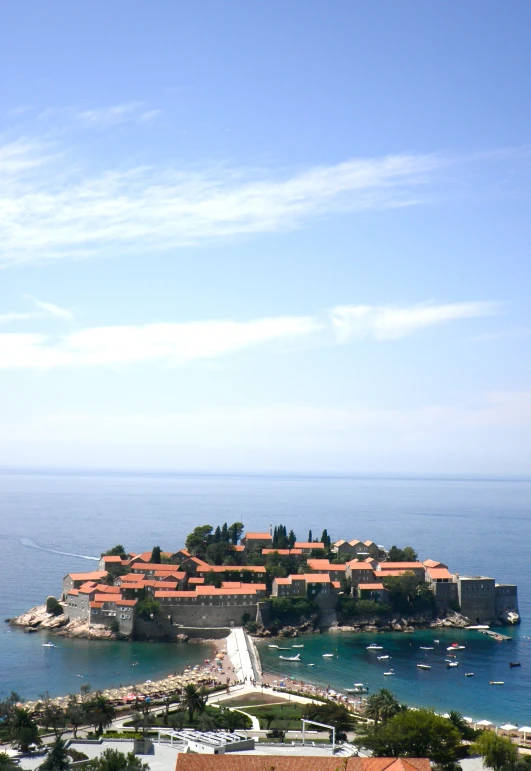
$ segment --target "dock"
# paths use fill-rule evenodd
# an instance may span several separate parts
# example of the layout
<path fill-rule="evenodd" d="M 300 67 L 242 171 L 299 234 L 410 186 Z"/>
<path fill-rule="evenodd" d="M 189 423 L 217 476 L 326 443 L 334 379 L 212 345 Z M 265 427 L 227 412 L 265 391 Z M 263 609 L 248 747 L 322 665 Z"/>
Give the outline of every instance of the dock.
<path fill-rule="evenodd" d="M 499 641 L 512 641 L 513 638 L 509 636 L 501 634 L 498 632 L 493 631 L 489 629 L 478 629 L 479 633 L 486 634 L 492 638 Z"/>

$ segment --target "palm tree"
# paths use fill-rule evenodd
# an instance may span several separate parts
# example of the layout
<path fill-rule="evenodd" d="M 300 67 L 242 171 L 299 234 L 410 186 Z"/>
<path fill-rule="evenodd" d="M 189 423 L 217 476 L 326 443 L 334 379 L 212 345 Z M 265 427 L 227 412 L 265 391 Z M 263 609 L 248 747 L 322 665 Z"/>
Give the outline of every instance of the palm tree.
<path fill-rule="evenodd" d="M 402 707 L 393 695 L 388 689 L 382 688 L 376 693 L 370 696 L 367 700 L 365 711 L 366 716 L 374 721 L 376 726 L 380 721 L 384 723 L 395 715 L 401 711 Z"/>
<path fill-rule="evenodd" d="M 24 753 L 28 753 L 30 745 L 40 746 L 41 742 L 38 731 L 38 727 L 31 714 L 27 709 L 20 707 L 15 707 L 12 712 L 11 719 L 9 723 L 10 733 L 14 744 Z"/>
<path fill-rule="evenodd" d="M 190 723 L 193 722 L 194 715 L 196 712 L 203 713 L 206 705 L 206 696 L 203 690 L 198 690 L 194 684 L 191 683 L 186 685 L 183 691 L 181 702 L 183 708 L 188 709 Z"/>
<path fill-rule="evenodd" d="M 232 733 L 238 725 L 240 721 L 239 717 L 237 713 L 231 709 L 226 707 L 222 707 L 221 710 L 222 720 L 225 727 Z"/>
<path fill-rule="evenodd" d="M 112 724 L 113 720 L 115 719 L 116 711 L 111 701 L 99 691 L 90 703 L 89 712 L 92 724 L 96 727 L 98 735 L 102 733 L 104 728 Z"/>
<path fill-rule="evenodd" d="M 401 708 L 400 704 L 394 696 L 388 689 L 382 688 L 378 693 L 380 701 L 380 716 L 383 724 L 400 712 Z"/>
<path fill-rule="evenodd" d="M 19 768 L 17 764 L 7 753 L 3 752 L 0 755 L 0 771 L 15 771 Z"/>
<path fill-rule="evenodd" d="M 212 716 L 205 712 L 205 713 L 201 714 L 199 718 L 199 727 L 201 731 L 206 732 L 214 730 L 216 727 L 216 722 Z"/>
<path fill-rule="evenodd" d="M 39 768 L 43 771 L 66 771 L 68 768 L 70 763 L 70 759 L 67 753 L 65 742 L 59 738 L 51 745 L 46 757 L 46 758 Z"/>

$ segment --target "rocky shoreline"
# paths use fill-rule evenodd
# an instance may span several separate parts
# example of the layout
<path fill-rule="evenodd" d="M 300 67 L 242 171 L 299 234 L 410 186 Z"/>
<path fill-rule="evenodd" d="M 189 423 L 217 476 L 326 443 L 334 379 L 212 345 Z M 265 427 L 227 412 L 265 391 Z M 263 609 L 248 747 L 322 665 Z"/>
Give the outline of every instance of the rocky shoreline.
<path fill-rule="evenodd" d="M 389 620 L 384 621 L 376 618 L 361 619 L 354 624 L 341 624 L 335 621 L 332 625 L 320 626 L 317 617 L 304 620 L 300 625 L 289 625 L 273 631 L 264 627 L 252 632 L 251 636 L 260 639 L 276 637 L 296 637 L 308 633 L 323 632 L 336 633 L 347 632 L 351 633 L 364 632 L 372 633 L 385 632 L 394 632 L 411 633 L 418 629 L 459 628 L 464 629 L 470 626 L 470 620 L 455 611 L 443 617 L 434 619 L 428 616 L 402 617 L 398 615 Z M 85 621 L 79 619 L 69 620 L 64 614 L 54 615 L 46 612 L 46 605 L 35 607 L 15 618 L 5 619 L 11 626 L 23 628 L 26 633 L 47 631 L 59 636 L 77 639 L 110 640 L 128 640 L 126 636 L 113 632 L 105 625 L 90 625 Z M 178 634 L 175 639 L 178 644 L 190 641 L 186 634 Z M 194 638 L 193 642 L 207 642 L 207 638 Z M 502 626 L 501 622 L 497 621 L 492 626 Z"/>

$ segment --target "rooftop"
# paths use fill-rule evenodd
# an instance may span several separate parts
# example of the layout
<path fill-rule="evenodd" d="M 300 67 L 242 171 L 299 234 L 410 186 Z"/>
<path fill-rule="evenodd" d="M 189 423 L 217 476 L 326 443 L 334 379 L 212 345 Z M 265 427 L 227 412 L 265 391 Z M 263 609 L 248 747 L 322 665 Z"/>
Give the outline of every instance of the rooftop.
<path fill-rule="evenodd" d="M 175 771 L 264 771 L 264 769 L 275 769 L 275 771 L 335 771 L 339 768 L 343 771 L 430 771 L 430 763 L 428 759 L 409 758 L 405 759 L 395 758 L 370 758 L 352 757 L 348 758 L 326 757 L 313 757 L 305 755 L 286 755 L 231 754 L 209 755 L 182 753 L 178 755 Z"/>

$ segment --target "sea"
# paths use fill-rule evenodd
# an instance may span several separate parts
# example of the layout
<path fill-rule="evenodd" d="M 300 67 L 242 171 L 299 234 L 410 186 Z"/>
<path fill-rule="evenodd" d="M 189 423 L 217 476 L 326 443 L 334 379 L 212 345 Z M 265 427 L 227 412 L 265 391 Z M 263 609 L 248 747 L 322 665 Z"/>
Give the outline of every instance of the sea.
<path fill-rule="evenodd" d="M 158 544 L 165 550 L 177 550 L 195 525 L 242 521 L 248 530 L 268 531 L 270 524 L 284 523 L 306 541 L 310 528 L 315 538 L 326 527 L 332 539 L 370 539 L 387 547 L 413 545 L 421 559 L 436 558 L 462 574 L 493 576 L 499 582 L 517 583 L 522 624 L 502 630 L 513 639 L 500 644 L 475 631 L 420 631 L 413 634 L 320 634 L 304 636 L 301 665 L 279 661 L 279 652 L 261 642 L 260 651 L 266 671 L 343 691 L 355 682 L 367 683 L 371 692 L 384 686 L 409 705 L 430 706 L 441 712 L 456 709 L 468 717 L 529 725 L 531 721 L 531 479 L 496 478 L 291 476 L 264 474 L 209 474 L 77 472 L 0 470 L 0 619 L 10 618 L 44 602 L 47 595 L 59 595 L 64 574 L 94 569 L 100 553 L 119 542 L 131 551 L 145 551 Z M 25 699 L 76 692 L 86 682 L 94 689 L 153 680 L 202 661 L 213 654 L 209 643 L 183 645 L 84 641 L 53 637 L 56 648 L 43 647 L 47 634 L 28 634 L 2 623 L 0 630 L 0 698 L 15 689 Z M 443 665 L 447 646 L 457 641 L 467 647 L 459 655 L 460 666 L 449 670 Z M 380 660 L 366 647 L 376 639 L 391 660 Z M 415 664 L 427 660 L 432 670 L 419 670 Z M 509 669 L 509 661 L 522 661 L 520 668 Z M 505 682 L 501 686 L 488 685 L 491 680 Z M 392 666 L 395 676 L 382 675 Z M 475 677 L 463 677 L 471 670 Z"/>

